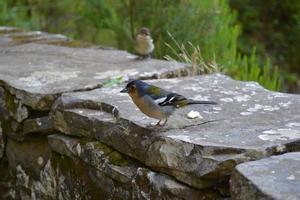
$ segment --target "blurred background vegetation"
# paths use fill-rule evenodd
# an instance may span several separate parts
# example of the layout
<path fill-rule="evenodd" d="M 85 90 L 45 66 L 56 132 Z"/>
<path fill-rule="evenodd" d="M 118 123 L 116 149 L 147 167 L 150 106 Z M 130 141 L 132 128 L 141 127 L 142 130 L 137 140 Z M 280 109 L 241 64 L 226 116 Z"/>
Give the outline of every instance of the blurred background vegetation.
<path fill-rule="evenodd" d="M 191 63 L 198 67 L 205 66 L 212 66 L 211 70 L 199 70 L 203 72 L 209 72 L 217 69 L 228 74 L 237 79 L 257 81 L 268 89 L 300 93 L 300 56 L 298 56 L 300 49 L 300 0 L 294 0 L 201 0 L 59 0 L 0 0 L 0 25 L 21 27 L 31 30 L 39 30 L 54 33 L 64 34 L 72 38 L 108 46 L 112 46 L 134 52 L 132 42 L 135 34 L 140 27 L 146 26 L 151 28 L 156 47 L 154 54 L 155 58 L 171 58 Z"/>

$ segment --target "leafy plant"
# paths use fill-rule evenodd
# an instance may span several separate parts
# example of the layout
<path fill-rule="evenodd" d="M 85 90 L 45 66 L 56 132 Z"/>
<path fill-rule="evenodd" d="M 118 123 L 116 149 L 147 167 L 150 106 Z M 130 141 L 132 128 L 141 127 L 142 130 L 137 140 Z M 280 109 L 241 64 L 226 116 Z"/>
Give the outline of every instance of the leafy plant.
<path fill-rule="evenodd" d="M 267 58 L 265 62 L 261 64 L 256 56 L 256 49 L 254 48 L 249 58 L 247 55 L 241 56 L 241 54 L 237 55 L 236 61 L 235 68 L 234 68 L 227 72 L 235 78 L 241 80 L 250 81 L 254 81 L 258 82 L 266 88 L 272 90 L 279 90 L 281 87 L 281 80 L 278 67 L 276 66 L 272 66 L 269 58 Z"/>
<path fill-rule="evenodd" d="M 172 61 L 177 60 L 181 62 L 190 64 L 192 68 L 192 75 L 203 74 L 205 74 L 219 71 L 217 64 L 213 61 L 209 62 L 205 62 L 205 61 L 202 56 L 199 46 L 194 46 L 192 43 L 188 42 L 188 47 L 187 47 L 183 44 L 179 44 L 176 40 L 172 35 L 172 34 L 168 32 L 168 34 L 172 40 L 174 44 L 174 46 L 167 43 L 166 42 L 166 46 L 170 48 L 172 52 L 173 56 L 167 55 L 164 58 L 167 60 Z"/>
<path fill-rule="evenodd" d="M 208 62 L 203 59 L 199 46 L 195 46 L 188 41 L 188 48 L 183 44 L 179 44 L 173 36 L 169 33 L 168 33 L 173 42 L 173 46 L 167 43 L 166 46 L 171 49 L 172 55 L 164 56 L 168 60 L 177 60 L 191 65 L 193 70 L 192 71 L 192 75 L 209 73 L 221 71 L 230 75 L 239 80 L 250 81 L 254 81 L 258 82 L 266 88 L 272 90 L 279 90 L 281 86 L 281 81 L 278 68 L 277 66 L 272 67 L 269 59 L 261 66 L 256 56 L 256 49 L 254 48 L 250 57 L 250 58 L 246 55 L 238 54 L 234 61 L 232 59 L 232 65 L 228 65 L 231 67 L 219 66 L 213 61 Z"/>

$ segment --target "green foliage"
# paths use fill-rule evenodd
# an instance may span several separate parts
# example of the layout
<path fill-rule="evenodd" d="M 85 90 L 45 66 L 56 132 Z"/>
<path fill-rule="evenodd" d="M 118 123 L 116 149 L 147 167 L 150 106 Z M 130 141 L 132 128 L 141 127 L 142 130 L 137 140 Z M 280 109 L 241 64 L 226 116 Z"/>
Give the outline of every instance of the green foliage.
<path fill-rule="evenodd" d="M 169 34 L 174 44 L 172 45 L 166 44 L 172 51 L 172 55 L 164 56 L 168 60 L 178 60 L 182 62 L 191 64 L 193 70 L 192 74 L 202 74 L 215 72 L 222 71 L 227 73 L 237 79 L 247 81 L 254 81 L 258 82 L 268 89 L 273 90 L 279 90 L 281 86 L 281 82 L 277 66 L 272 67 L 269 59 L 268 58 L 261 68 L 259 61 L 256 56 L 256 49 L 254 48 L 250 57 L 250 58 L 246 55 L 241 56 L 241 54 L 238 54 L 237 57 L 232 60 L 230 67 L 219 66 L 214 62 L 208 62 L 203 59 L 199 46 L 195 46 L 189 42 L 187 48 L 184 44 L 179 44 L 173 36 Z M 186 49 L 189 47 L 190 51 Z"/>
<path fill-rule="evenodd" d="M 150 28 L 155 42 L 154 58 L 162 58 L 169 54 L 168 59 L 175 58 L 181 61 L 190 63 L 202 73 L 208 73 L 220 70 L 232 75 L 237 79 L 257 81 L 271 89 L 279 89 L 279 77 L 277 67 L 273 67 L 268 59 L 264 61 L 264 55 L 257 57 L 255 52 L 248 58 L 249 51 L 242 51 L 246 55 L 241 56 L 238 50 L 241 46 L 238 42 L 238 38 L 241 32 L 240 26 L 236 25 L 236 14 L 230 8 L 227 0 L 138 0 L 63 0 L 0 0 L 0 25 L 13 26 L 64 34 L 72 38 L 128 50 L 134 52 L 132 42 L 135 34 L 140 27 L 146 26 Z M 109 80 L 107 84 L 115 84 L 115 80 Z M 173 38 L 169 36 L 168 31 L 172 34 Z"/>
<path fill-rule="evenodd" d="M 264 57 L 269 57 L 275 65 L 279 65 L 282 73 L 281 74 L 288 83 L 290 88 L 295 87 L 295 86 L 300 78 L 300 59 L 299 54 L 300 32 L 300 0 L 294 0 L 276 1 L 268 0 L 264 1 L 258 0 L 230 0 L 231 7 L 238 11 L 238 21 L 241 25 L 243 30 L 239 39 L 238 48 L 241 53 L 251 54 L 253 45 L 257 47 L 258 60 L 264 60 Z"/>
<path fill-rule="evenodd" d="M 279 74 L 278 67 L 276 66 L 272 67 L 272 66 L 269 59 L 268 58 L 264 64 L 263 62 L 262 68 L 259 64 L 259 61 L 256 55 L 256 49 L 254 48 L 250 57 L 246 55 L 242 56 L 239 54 L 236 60 L 236 68 L 229 72 L 230 73 L 231 73 L 234 78 L 237 78 L 241 80 L 256 81 L 258 82 L 266 88 L 272 90 L 276 90 L 280 89 L 281 85 L 281 82 Z"/>

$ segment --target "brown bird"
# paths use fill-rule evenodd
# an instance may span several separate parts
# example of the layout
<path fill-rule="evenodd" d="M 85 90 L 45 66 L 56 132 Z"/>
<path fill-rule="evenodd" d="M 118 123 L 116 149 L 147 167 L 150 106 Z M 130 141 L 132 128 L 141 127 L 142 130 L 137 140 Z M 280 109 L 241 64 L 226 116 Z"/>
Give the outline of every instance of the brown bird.
<path fill-rule="evenodd" d="M 154 48 L 153 40 L 151 36 L 150 31 L 148 28 L 144 27 L 142 28 L 141 28 L 136 36 L 135 41 L 135 49 L 137 53 L 140 57 L 141 58 L 145 59 L 146 58 L 151 58 L 151 53 L 153 52 Z"/>

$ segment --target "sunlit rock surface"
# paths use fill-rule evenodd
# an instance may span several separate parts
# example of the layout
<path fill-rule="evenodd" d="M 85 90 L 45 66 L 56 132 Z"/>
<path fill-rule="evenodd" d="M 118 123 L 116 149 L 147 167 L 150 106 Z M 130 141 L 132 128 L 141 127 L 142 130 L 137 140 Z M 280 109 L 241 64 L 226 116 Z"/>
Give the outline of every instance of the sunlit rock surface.
<path fill-rule="evenodd" d="M 30 32 L 16 28 L 0 27 L 0 195 L 0 199 L 217 199 L 230 198 L 229 189 L 229 178 L 238 164 L 300 149 L 300 96 L 273 92 L 264 89 L 256 83 L 235 81 L 224 75 L 219 74 L 174 78 L 191 74 L 190 69 L 186 64 L 152 59 L 148 60 L 136 60 L 135 56 L 124 51 L 87 44 L 72 40 L 62 35 L 50 34 L 38 31 Z M 170 119 L 165 127 L 159 128 L 153 126 L 157 121 L 142 114 L 132 102 L 129 96 L 119 92 L 129 78 L 154 79 L 147 82 L 179 93 L 195 100 L 215 100 L 219 105 L 193 105 L 177 110 Z"/>
<path fill-rule="evenodd" d="M 296 153 L 287 153 L 283 155 L 273 156 L 269 158 L 264 159 L 241 164 L 237 166 L 233 174 L 231 182 L 232 199 L 249 200 L 262 199 L 293 200 L 300 199 L 300 192 L 299 188 L 300 184 L 300 153 L 298 152 Z"/>
<path fill-rule="evenodd" d="M 157 122 L 143 115 L 132 102 L 127 94 L 120 93 L 121 87 L 97 89 L 92 91 L 63 94 L 53 108 L 53 116 L 55 128 L 66 134 L 95 138 L 121 152 L 138 160 L 153 169 L 172 175 L 178 180 L 197 188 L 205 188 L 213 185 L 228 178 L 235 165 L 239 163 L 293 150 L 299 149 L 300 133 L 300 97 L 296 95 L 291 95 L 266 91 L 256 83 L 235 81 L 223 75 L 214 74 L 210 75 L 175 79 L 164 79 L 149 81 L 147 82 L 184 95 L 197 100 L 212 100 L 218 102 L 218 105 L 194 105 L 179 109 L 170 119 L 165 127 L 161 128 L 152 127 Z M 186 115 L 192 110 L 200 111 L 202 118 L 190 119 Z"/>

